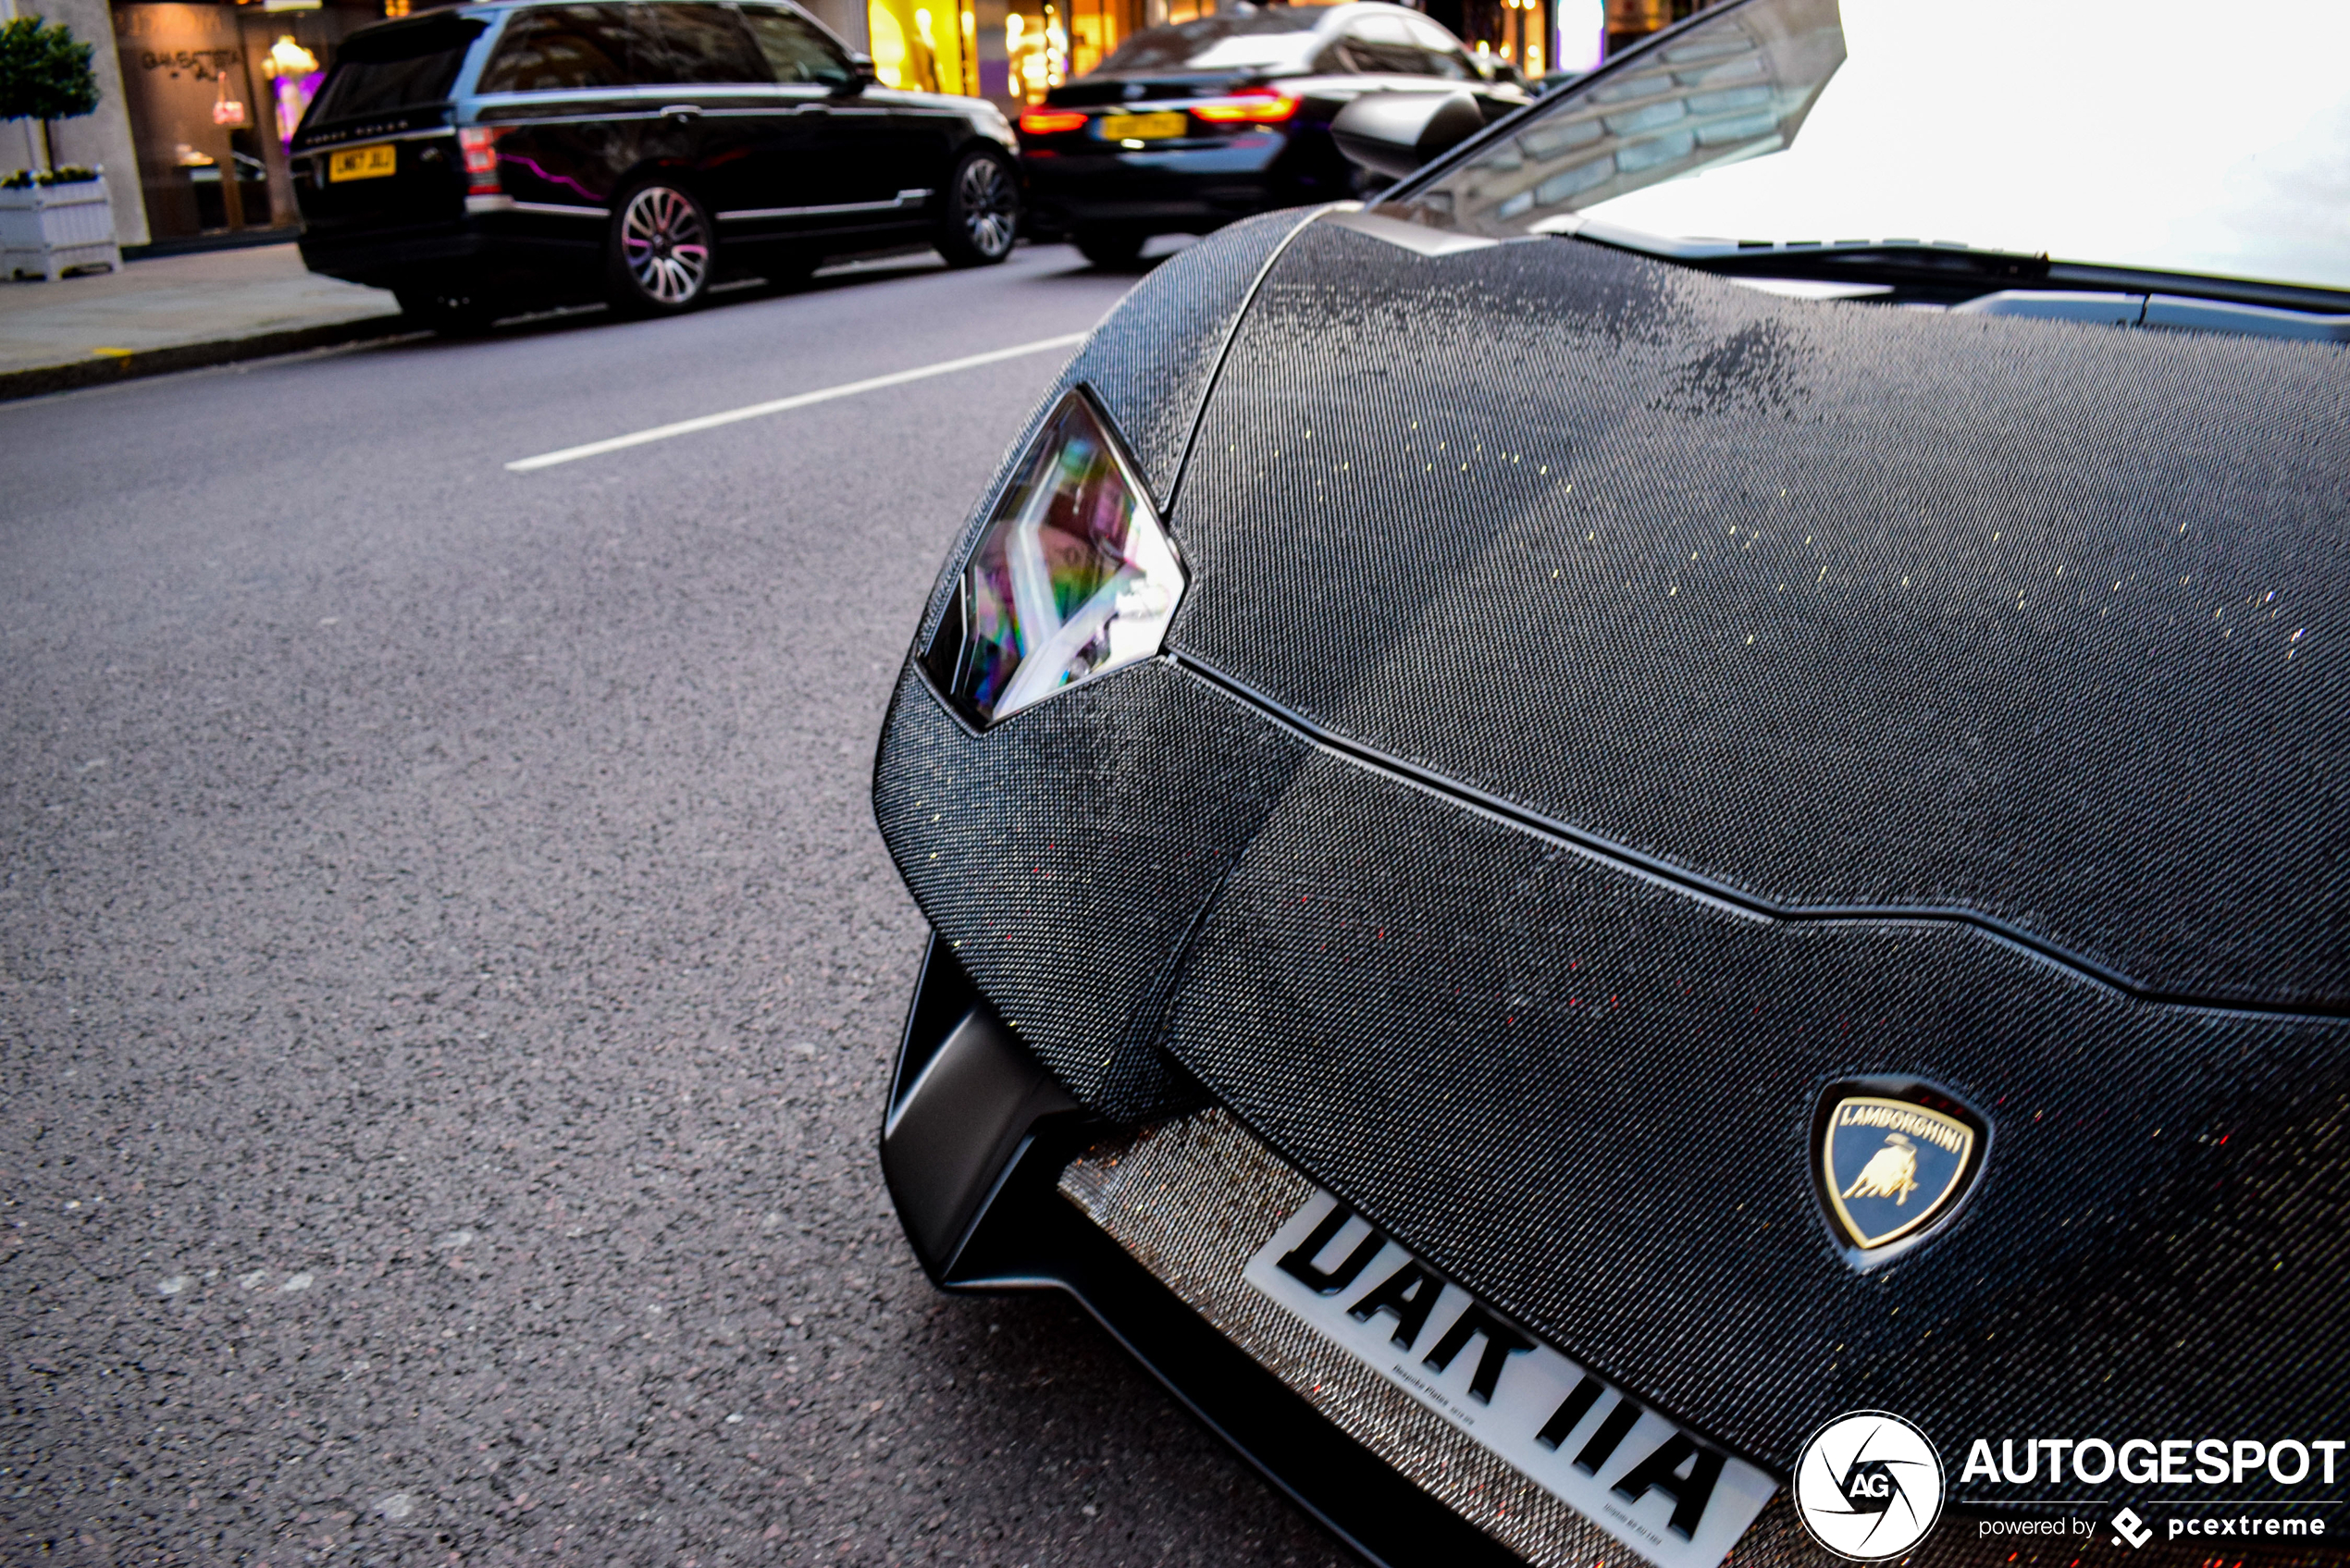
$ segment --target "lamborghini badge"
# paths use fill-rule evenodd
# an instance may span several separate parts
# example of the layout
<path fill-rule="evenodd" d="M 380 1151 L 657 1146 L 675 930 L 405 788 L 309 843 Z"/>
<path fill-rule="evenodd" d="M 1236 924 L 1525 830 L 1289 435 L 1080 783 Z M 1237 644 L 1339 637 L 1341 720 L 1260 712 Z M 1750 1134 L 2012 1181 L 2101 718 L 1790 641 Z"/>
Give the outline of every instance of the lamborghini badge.
<path fill-rule="evenodd" d="M 1931 1084 L 1907 1079 L 1867 1079 L 1834 1083 L 1823 1093 L 1815 1118 L 1814 1179 L 1822 1204 L 1837 1241 L 1855 1266 L 1868 1267 L 1902 1250 L 1952 1217 L 1980 1174 L 1990 1133 L 1987 1121 L 1953 1096 Z"/>

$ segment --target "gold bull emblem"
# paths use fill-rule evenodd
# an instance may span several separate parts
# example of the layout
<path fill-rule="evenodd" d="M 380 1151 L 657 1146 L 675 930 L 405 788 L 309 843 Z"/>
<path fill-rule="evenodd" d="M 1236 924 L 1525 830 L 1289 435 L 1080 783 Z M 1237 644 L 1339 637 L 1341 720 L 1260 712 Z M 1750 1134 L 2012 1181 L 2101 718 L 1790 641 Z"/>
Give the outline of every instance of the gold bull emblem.
<path fill-rule="evenodd" d="M 1887 1134 L 1886 1145 L 1874 1154 L 1850 1187 L 1841 1193 L 1842 1198 L 1867 1197 L 1890 1197 L 1900 1206 L 1916 1189 L 1917 1154 L 1909 1138 L 1899 1133 Z"/>

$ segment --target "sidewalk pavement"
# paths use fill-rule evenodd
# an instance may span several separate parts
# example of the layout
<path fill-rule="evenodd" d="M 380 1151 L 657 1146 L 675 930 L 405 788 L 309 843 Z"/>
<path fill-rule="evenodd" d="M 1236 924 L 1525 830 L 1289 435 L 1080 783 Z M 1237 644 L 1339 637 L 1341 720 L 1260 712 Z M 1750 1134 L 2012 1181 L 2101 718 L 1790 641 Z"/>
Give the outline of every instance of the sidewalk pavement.
<path fill-rule="evenodd" d="M 46 281 L 0 282 L 0 400 L 25 397 L 100 382 L 391 335 L 407 330 L 390 294 L 309 273 L 291 243 L 135 261 L 117 272 Z"/>

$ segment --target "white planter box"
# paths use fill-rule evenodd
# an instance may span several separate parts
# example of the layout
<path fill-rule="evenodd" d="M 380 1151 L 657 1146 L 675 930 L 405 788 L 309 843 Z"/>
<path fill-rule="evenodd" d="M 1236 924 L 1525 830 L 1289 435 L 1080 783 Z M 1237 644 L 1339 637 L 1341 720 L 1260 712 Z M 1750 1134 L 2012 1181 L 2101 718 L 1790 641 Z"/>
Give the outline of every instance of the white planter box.
<path fill-rule="evenodd" d="M 72 270 L 97 267 L 119 271 L 121 264 L 104 174 L 93 181 L 0 190 L 0 274 L 10 279 L 31 276 L 54 280 Z"/>

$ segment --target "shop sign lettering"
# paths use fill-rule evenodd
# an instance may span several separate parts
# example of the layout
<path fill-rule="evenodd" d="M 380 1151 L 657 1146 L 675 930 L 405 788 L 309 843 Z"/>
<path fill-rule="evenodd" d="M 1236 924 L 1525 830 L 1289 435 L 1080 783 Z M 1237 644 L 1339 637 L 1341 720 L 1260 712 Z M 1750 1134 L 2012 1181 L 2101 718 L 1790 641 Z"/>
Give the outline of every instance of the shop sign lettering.
<path fill-rule="evenodd" d="M 142 51 L 138 57 L 141 69 L 151 72 L 161 70 L 175 78 L 189 72 L 198 80 L 215 80 L 242 59 L 241 51 L 233 48 L 210 49 L 167 51 Z"/>

